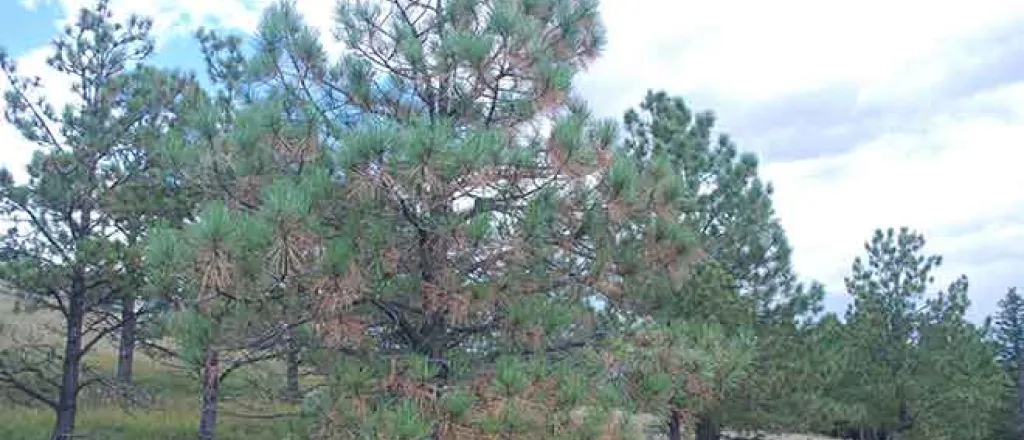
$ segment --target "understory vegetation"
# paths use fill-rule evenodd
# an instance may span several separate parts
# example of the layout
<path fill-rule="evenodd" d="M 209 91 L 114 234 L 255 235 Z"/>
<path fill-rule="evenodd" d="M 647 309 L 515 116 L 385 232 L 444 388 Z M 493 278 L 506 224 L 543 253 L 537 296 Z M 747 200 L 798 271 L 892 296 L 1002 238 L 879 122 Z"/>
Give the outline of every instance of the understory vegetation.
<path fill-rule="evenodd" d="M 740 432 L 816 434 L 865 440 L 1020 439 L 1024 411 L 1024 300 L 1011 288 L 993 320 L 969 322 L 968 277 L 937 286 L 932 275 L 943 259 L 931 253 L 922 234 L 910 227 L 881 227 L 867 238 L 862 256 L 852 256 L 845 288 L 853 304 L 842 314 L 824 311 L 825 286 L 797 277 L 787 236 L 772 206 L 773 186 L 759 176 L 759 160 L 716 129 L 714 113 L 691 109 L 683 98 L 653 88 L 618 120 L 598 119 L 574 87 L 574 78 L 600 56 L 606 40 L 597 0 L 353 0 L 338 2 L 336 36 L 319 35 L 287 1 L 270 5 L 251 36 L 197 29 L 204 72 L 153 64 L 152 22 L 144 17 L 120 18 L 101 0 L 55 37 L 49 67 L 71 79 L 70 101 L 58 109 L 41 80 L 21 74 L 10 57 L 0 53 L 5 79 L 5 120 L 37 148 L 22 180 L 0 171 L 0 215 L 11 227 L 0 246 L 0 278 L 7 282 L 0 311 L 0 439 L 608 439 L 649 438 L 715 440 Z M 343 43 L 343 54 L 324 50 L 329 37 Z"/>

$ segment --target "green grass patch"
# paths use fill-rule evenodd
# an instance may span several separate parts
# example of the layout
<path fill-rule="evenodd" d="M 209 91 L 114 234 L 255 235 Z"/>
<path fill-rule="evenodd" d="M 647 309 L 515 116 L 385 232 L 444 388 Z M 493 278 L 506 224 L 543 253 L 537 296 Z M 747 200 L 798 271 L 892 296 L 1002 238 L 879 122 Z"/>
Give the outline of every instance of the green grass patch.
<path fill-rule="evenodd" d="M 137 386 L 154 397 L 152 403 L 144 407 L 123 407 L 117 403 L 96 401 L 84 395 L 80 400 L 75 433 L 87 439 L 120 440 L 165 440 L 194 439 L 197 433 L 199 412 L 198 384 L 191 378 L 172 370 L 154 367 L 136 370 Z M 218 438 L 226 440 L 281 440 L 307 438 L 306 422 L 296 417 L 283 417 L 266 419 L 238 417 L 232 414 L 288 414 L 298 412 L 295 405 L 250 399 L 246 400 L 246 408 L 241 408 L 230 399 L 222 402 L 218 423 Z M 44 407 L 7 406 L 0 402 L 0 440 L 34 440 L 47 438 L 53 425 L 53 412 Z M 241 383 L 226 383 L 227 393 L 245 399 Z"/>
<path fill-rule="evenodd" d="M 76 434 L 88 439 L 119 440 L 175 440 L 194 439 L 197 433 L 198 406 L 187 402 L 176 402 L 175 404 L 149 410 L 126 411 L 118 407 L 83 408 L 78 415 Z M 280 440 L 306 438 L 306 431 L 302 421 L 294 419 L 256 420 L 221 416 L 218 428 L 218 438 L 226 440 Z M 0 438 L 8 440 L 37 440 L 47 438 L 52 427 L 53 415 L 50 410 L 25 408 L 4 408 L 0 413 Z"/>
<path fill-rule="evenodd" d="M 85 439 L 106 440 L 193 440 L 198 430 L 200 386 L 197 378 L 186 372 L 165 365 L 137 352 L 133 367 L 134 383 L 140 394 L 151 397 L 143 406 L 132 406 L 104 397 L 100 389 L 88 389 L 80 395 L 75 433 Z M 243 418 L 233 414 L 258 415 L 297 413 L 297 406 L 276 401 L 274 397 L 257 392 L 253 384 L 259 384 L 259 388 L 283 386 L 283 366 L 269 363 L 239 370 L 222 382 L 221 413 L 218 417 L 218 438 L 224 440 L 286 440 L 308 438 L 307 423 L 295 416 L 271 418 Z M 30 407 L 14 405 L 0 398 L 0 440 L 38 440 L 48 438 L 54 422 L 54 414 L 49 408 L 41 406 Z M 50 312 L 13 313 L 15 299 L 0 292 L 0 325 L 5 326 L 6 333 L 0 331 L 0 349 L 14 344 L 13 335 L 25 336 L 33 332 L 46 333 L 49 342 L 59 346 L 60 337 L 49 330 L 60 325 L 59 317 Z M 112 375 L 115 370 L 117 359 L 115 347 L 108 343 L 100 343 L 83 361 L 88 367 Z M 13 391 L 0 385 L 0 393 Z M 307 377 L 302 381 L 307 383 L 316 379 Z"/>

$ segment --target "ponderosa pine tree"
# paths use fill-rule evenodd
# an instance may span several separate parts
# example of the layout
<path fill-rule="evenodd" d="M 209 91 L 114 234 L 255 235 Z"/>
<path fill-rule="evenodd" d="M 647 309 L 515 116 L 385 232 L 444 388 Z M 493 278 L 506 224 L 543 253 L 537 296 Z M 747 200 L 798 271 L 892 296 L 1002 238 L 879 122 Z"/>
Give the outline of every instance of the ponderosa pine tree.
<path fill-rule="evenodd" d="M 655 324 L 635 333 L 626 346 L 627 356 L 622 358 L 624 375 L 621 386 L 626 389 L 638 411 L 658 415 L 667 422 L 668 440 L 688 438 L 691 431 L 698 438 L 713 438 L 720 435 L 721 425 L 716 418 L 710 424 L 706 419 L 708 414 L 717 414 L 729 394 L 741 383 L 748 371 L 755 355 L 755 339 L 749 334 L 726 331 L 719 324 L 698 322 L 693 324 L 677 321 L 667 324 Z"/>
<path fill-rule="evenodd" d="M 857 354 L 847 342 L 844 325 L 836 314 L 830 313 L 800 328 L 789 338 L 773 340 L 777 348 L 791 350 L 785 354 L 778 352 L 774 358 L 780 360 L 770 368 L 780 385 L 771 389 L 769 395 L 778 397 L 771 402 L 775 408 L 764 410 L 766 414 L 754 418 L 762 429 L 781 430 L 785 432 L 817 432 L 833 434 L 837 436 L 843 433 L 833 432 L 837 427 L 835 423 L 840 420 L 857 420 L 856 414 L 863 408 L 847 404 L 843 398 L 850 388 L 859 385 L 846 383 L 846 368 L 851 357 Z"/>
<path fill-rule="evenodd" d="M 1016 396 L 1014 410 L 1016 420 L 1013 421 L 1014 430 L 1017 436 L 1024 436 L 1024 298 L 1018 293 L 1016 288 L 1010 288 L 1005 295 L 999 302 L 999 309 L 995 317 L 994 335 L 999 351 L 999 358 L 1002 362 L 1005 370 L 1013 380 L 1014 390 L 1012 394 Z"/>
<path fill-rule="evenodd" d="M 708 257 L 703 263 L 720 271 L 719 283 L 725 283 L 724 289 L 743 298 L 742 304 L 730 305 L 721 301 L 738 301 L 716 292 L 683 296 L 694 303 L 671 308 L 686 311 L 694 316 L 714 316 L 731 326 L 747 324 L 753 319 L 760 321 L 786 320 L 807 310 L 806 299 L 800 293 L 790 260 L 792 252 L 784 230 L 776 216 L 772 202 L 773 186 L 759 178 L 757 157 L 751 153 L 742 153 L 727 135 L 714 133 L 715 115 L 709 111 L 693 112 L 681 97 L 673 97 L 662 91 L 649 91 L 638 108 L 626 111 L 624 122 L 627 132 L 624 148 L 642 167 L 649 163 L 652 155 L 666 154 L 674 171 L 684 180 L 688 193 L 694 196 L 683 209 L 689 222 L 698 233 Z M 750 305 L 745 303 L 753 303 L 754 317 L 743 316 L 750 312 Z M 785 309 L 798 307 L 795 313 Z"/>
<path fill-rule="evenodd" d="M 998 361 L 996 345 L 990 341 L 988 324 L 978 326 L 968 321 L 965 315 L 969 306 L 967 277 L 962 276 L 951 284 L 947 290 L 927 300 L 918 331 L 917 342 L 920 358 L 915 369 L 915 385 L 917 389 L 913 401 L 916 418 L 912 439 L 991 439 L 1000 424 L 1000 412 L 1003 402 L 999 398 L 1007 388 L 1009 380 Z"/>
<path fill-rule="evenodd" d="M 621 427 L 612 410 L 633 405 L 617 382 L 630 371 L 614 352 L 595 350 L 621 319 L 607 309 L 649 314 L 651 293 L 686 281 L 696 256 L 696 242 L 681 218 L 685 186 L 661 153 L 643 170 L 627 157 L 614 155 L 615 123 L 594 121 L 579 102 L 569 99 L 573 75 L 597 55 L 604 40 L 595 2 L 560 0 L 430 1 L 347 2 L 339 6 L 339 34 L 350 51 L 332 66 L 315 37 L 286 2 L 269 8 L 259 34 L 263 49 L 246 58 L 230 39 L 217 39 L 206 54 L 222 92 L 219 111 L 200 110 L 210 121 L 200 142 L 188 148 L 197 152 L 193 177 L 229 194 L 212 200 L 196 224 L 179 231 L 165 230 L 152 240 L 150 262 L 175 278 L 195 301 L 191 327 L 206 335 L 222 335 L 229 322 L 226 312 L 292 295 L 316 302 L 308 310 L 334 358 L 329 387 L 306 398 L 307 409 L 321 416 L 320 436 L 332 438 L 369 435 L 391 438 L 478 438 L 483 435 L 569 437 L 616 433 Z M 570 410 L 590 402 L 589 422 L 572 429 Z M 216 371 L 220 348 L 205 346 L 205 371 Z M 274 131 L 282 118 L 284 127 L 307 127 L 296 140 Z M 317 159 L 286 167 L 274 158 L 303 158 L 312 152 Z M 298 120 L 282 116 L 297 108 Z M 302 264 L 282 264 L 282 256 Z M 274 317 L 294 322 L 300 316 Z M 354 124 L 344 113 L 358 114 Z"/>
<path fill-rule="evenodd" d="M 71 101 L 58 110 L 43 95 L 43 85 L 38 78 L 18 76 L 14 63 L 4 55 L 0 64 L 9 81 L 5 118 L 38 147 L 28 167 L 28 182 L 16 182 L 5 169 L 0 180 L 0 213 L 18 225 L 18 232 L 11 239 L 13 258 L 3 265 L 3 278 L 43 307 L 60 313 L 63 319 L 63 344 L 61 351 L 15 347 L 0 354 L 0 380 L 47 405 L 57 413 L 52 439 L 71 438 L 75 425 L 77 396 L 82 389 L 102 379 L 99 375 L 82 378 L 82 358 L 100 341 L 119 330 L 126 322 L 108 311 L 137 286 L 138 249 L 118 232 L 118 215 L 107 209 L 116 204 L 123 190 L 138 174 L 139 144 L 150 127 L 161 125 L 169 105 L 190 86 L 189 79 L 138 66 L 152 52 L 151 21 L 133 16 L 122 22 L 114 21 L 107 2 L 101 0 L 94 9 L 85 9 L 54 43 L 54 51 L 47 63 L 54 71 L 72 78 Z"/>
<path fill-rule="evenodd" d="M 112 188 L 101 209 L 111 217 L 112 225 L 127 247 L 125 258 L 130 264 L 126 266 L 123 281 L 122 298 L 110 308 L 122 325 L 117 333 L 118 353 L 116 377 L 123 384 L 131 384 L 136 347 L 140 344 L 150 344 L 157 335 L 150 335 L 173 300 L 160 292 L 149 291 L 143 262 L 145 239 L 150 228 L 157 223 L 179 225 L 190 220 L 194 213 L 196 194 L 189 188 L 175 181 L 160 162 L 158 147 L 163 137 L 176 122 L 174 118 L 192 103 L 191 97 L 184 96 L 187 89 L 199 86 L 189 75 L 173 72 L 163 72 L 153 69 L 140 69 L 122 92 L 138 101 L 140 105 L 157 107 L 162 105 L 163 114 L 142 121 L 126 143 L 134 148 L 121 152 L 121 182 Z M 153 95 L 167 92 L 175 98 L 169 99 Z"/>
<path fill-rule="evenodd" d="M 847 290 L 854 300 L 846 316 L 852 344 L 858 348 L 858 357 L 851 362 L 862 376 L 870 378 L 860 389 L 859 401 L 864 403 L 869 413 L 865 422 L 871 423 L 870 427 L 893 431 L 904 431 L 913 425 L 913 410 L 911 406 L 913 371 L 918 355 L 914 342 L 920 318 L 919 310 L 924 304 L 924 295 L 933 281 L 932 270 L 941 264 L 941 256 L 921 254 L 925 241 L 923 236 L 907 228 L 902 228 L 897 232 L 891 228 L 885 231 L 877 230 L 865 247 L 867 258 L 856 257 L 851 274 L 846 280 Z"/>
<path fill-rule="evenodd" d="M 712 112 L 693 112 L 681 97 L 672 97 L 664 92 L 649 91 L 638 109 L 628 110 L 623 118 L 627 133 L 622 150 L 641 167 L 649 167 L 653 157 L 667 156 L 671 170 L 684 181 L 689 197 L 680 208 L 691 228 L 696 231 L 707 256 L 694 270 L 694 276 L 677 291 L 664 290 L 652 299 L 662 319 L 689 321 L 708 321 L 723 325 L 733 333 L 738 329 L 751 329 L 761 338 L 754 367 L 759 373 L 750 375 L 742 388 L 744 395 L 727 399 L 727 411 L 733 414 L 733 427 L 766 423 L 767 413 L 757 421 L 753 414 L 765 405 L 760 402 L 773 402 L 794 391 L 780 386 L 786 382 L 781 372 L 772 371 L 775 365 L 787 363 L 778 357 L 792 355 L 791 347 L 782 347 L 796 332 L 797 319 L 817 310 L 823 295 L 819 285 L 808 289 L 798 283 L 790 262 L 791 251 L 784 230 L 776 217 L 772 203 L 773 185 L 762 181 L 758 174 L 758 160 L 754 155 L 740 152 L 729 137 L 713 133 L 715 119 Z M 702 439 L 717 439 L 721 415 L 707 414 L 700 427 Z M 778 389 L 779 393 L 769 394 L 768 387 Z"/>
<path fill-rule="evenodd" d="M 947 290 L 932 298 L 925 296 L 933 282 L 932 270 L 942 263 L 940 255 L 923 255 L 924 236 L 905 227 L 898 229 L 876 230 L 870 242 L 866 244 L 867 259 L 855 259 L 851 276 L 846 279 L 847 290 L 855 299 L 847 313 L 846 342 L 854 354 L 850 359 L 842 387 L 845 403 L 861 408 L 854 422 L 876 437 L 887 434 L 891 438 L 987 438 L 993 433 L 994 423 L 991 417 L 997 410 L 1003 377 L 996 367 L 994 347 L 985 342 L 986 329 L 980 329 L 967 322 L 964 316 L 968 303 L 966 278 L 957 279 Z"/>
<path fill-rule="evenodd" d="M 166 135 L 161 156 L 175 177 L 200 192 L 203 200 L 195 222 L 176 227 L 167 223 L 150 234 L 146 261 L 155 287 L 176 290 L 183 300 L 170 328 L 180 347 L 180 354 L 189 370 L 197 375 L 202 387 L 199 439 L 215 438 L 222 381 L 234 372 L 251 364 L 297 353 L 294 344 L 301 328 L 315 311 L 308 301 L 310 285 L 302 282 L 318 254 L 322 220 L 329 217 L 330 207 L 323 204 L 332 183 L 324 161 L 317 123 L 300 104 L 288 99 L 279 89 L 253 87 L 260 78 L 254 72 L 256 66 L 241 53 L 240 40 L 202 31 L 199 36 L 216 92 L 195 101 L 178 126 Z"/>
<path fill-rule="evenodd" d="M 117 154 L 117 168 L 109 172 L 118 183 L 110 187 L 109 192 L 101 202 L 100 209 L 110 220 L 110 227 L 125 246 L 124 266 L 119 300 L 104 307 L 112 320 L 121 324 L 114 337 L 118 345 L 116 376 L 121 385 L 131 385 L 136 346 L 152 344 L 152 339 L 159 337 L 154 331 L 173 300 L 162 292 L 150 291 L 144 270 L 143 259 L 145 239 L 150 228 L 156 223 L 178 225 L 190 220 L 194 213 L 197 193 L 175 179 L 161 163 L 159 147 L 165 134 L 179 122 L 177 116 L 192 104 L 198 84 L 192 75 L 179 71 L 140 66 L 124 80 L 119 91 L 122 99 L 131 100 L 133 106 L 146 110 L 149 114 L 140 114 L 133 129 L 125 136 L 124 147 Z"/>

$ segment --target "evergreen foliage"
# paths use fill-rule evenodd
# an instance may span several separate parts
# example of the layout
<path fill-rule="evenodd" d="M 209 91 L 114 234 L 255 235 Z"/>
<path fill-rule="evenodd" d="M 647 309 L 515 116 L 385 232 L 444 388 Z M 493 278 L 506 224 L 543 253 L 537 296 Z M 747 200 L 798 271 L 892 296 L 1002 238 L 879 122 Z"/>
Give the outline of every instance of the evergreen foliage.
<path fill-rule="evenodd" d="M 724 429 L 831 433 L 861 440 L 1018 438 L 1024 410 L 1024 300 L 1011 288 L 993 322 L 969 323 L 967 277 L 936 293 L 931 275 L 943 259 L 925 253 L 925 237 L 909 228 L 876 230 L 845 281 L 853 302 L 845 316 L 823 313 L 824 286 L 799 280 L 791 264 L 792 249 L 773 206 L 774 187 L 760 176 L 758 159 L 715 130 L 715 115 L 691 110 L 682 98 L 651 90 L 620 122 L 597 119 L 574 90 L 575 77 L 599 56 L 606 40 L 596 0 L 354 0 L 339 2 L 335 19 L 343 54 L 330 53 L 289 1 L 266 7 L 253 39 L 204 29 L 196 31 L 208 77 L 201 87 L 191 73 L 148 67 L 150 21 L 136 16 L 117 23 L 106 0 L 87 10 L 56 41 L 50 67 L 76 78 L 72 102 L 60 111 L 42 99 L 40 81 L 20 76 L 7 56 L 0 64 L 9 80 L 6 119 L 39 146 L 23 183 L 0 173 L 0 214 L 19 225 L 5 236 L 0 253 L 1 275 L 40 307 L 62 314 L 63 347 L 26 343 L 0 346 L 0 385 L 52 408 L 57 416 L 52 439 L 74 435 L 78 393 L 87 386 L 117 382 L 83 364 L 84 355 L 106 338 L 121 342 L 116 378 L 130 383 L 135 346 L 175 357 L 195 384 L 199 439 L 213 440 L 231 395 L 224 382 L 241 370 L 285 377 L 248 385 L 244 401 L 266 396 L 301 408 L 305 438 L 518 439 L 721 438 Z"/>
<path fill-rule="evenodd" d="M 941 262 L 941 256 L 923 254 L 925 242 L 924 236 L 905 227 L 898 229 L 877 230 L 865 247 L 867 258 L 854 260 L 851 276 L 847 278 L 847 290 L 855 299 L 847 313 L 845 344 L 853 351 L 846 368 L 842 399 L 851 407 L 849 422 L 879 433 L 905 435 L 909 438 L 989 438 L 998 424 L 994 418 L 1001 405 L 1000 398 L 1006 379 L 997 362 L 995 347 L 986 341 L 987 328 L 979 328 L 967 322 L 964 316 L 968 306 L 966 277 L 957 278 L 947 289 L 931 298 L 925 298 L 934 278 L 931 273 Z"/>
<path fill-rule="evenodd" d="M 706 256 L 693 269 L 693 276 L 674 290 L 658 289 L 658 296 L 646 299 L 661 319 L 672 321 L 706 322 L 723 325 L 733 336 L 747 331 L 760 336 L 758 344 L 739 356 L 754 355 L 748 365 L 752 374 L 746 375 L 742 387 L 735 387 L 726 410 L 734 427 L 765 426 L 774 416 L 764 413 L 764 407 L 792 395 L 795 383 L 780 386 L 792 372 L 783 374 L 780 370 L 793 352 L 788 342 L 799 332 L 798 321 L 817 311 L 823 294 L 819 285 L 804 286 L 797 281 L 790 262 L 791 251 L 784 230 L 775 215 L 771 198 L 774 188 L 758 176 L 758 161 L 753 155 L 740 152 L 728 136 L 713 134 L 715 118 L 712 113 L 692 111 L 682 98 L 651 90 L 637 109 L 627 110 L 623 120 L 627 133 L 621 148 L 640 168 L 663 167 L 683 180 L 687 198 L 681 200 L 682 222 L 695 232 Z M 704 414 L 702 424 L 718 425 L 720 421 L 710 420 L 720 415 Z M 791 414 L 796 408 L 779 406 L 780 410 Z M 713 438 L 719 428 L 710 427 Z"/>
<path fill-rule="evenodd" d="M 442 432 L 571 435 L 568 411 L 584 401 L 614 408 L 625 398 L 602 378 L 600 357 L 590 353 L 606 334 L 602 313 L 590 304 L 595 298 L 632 308 L 643 303 L 623 292 L 651 292 L 682 281 L 697 244 L 677 220 L 684 191 L 677 177 L 663 169 L 640 170 L 626 160 L 613 168 L 614 125 L 592 119 L 581 102 L 568 99 L 572 75 L 596 55 L 603 42 L 595 2 L 484 2 L 462 1 L 438 6 L 403 2 L 342 4 L 339 9 L 341 33 L 354 51 L 332 67 L 288 3 L 274 6 L 264 16 L 257 55 L 246 56 L 233 38 L 200 33 L 219 94 L 196 108 L 199 142 L 168 146 L 168 155 L 179 151 L 187 180 L 207 188 L 210 201 L 193 224 L 152 234 L 148 261 L 168 285 L 180 286 L 192 305 L 180 325 L 186 354 L 202 372 L 207 389 L 200 431 L 202 439 L 212 437 L 220 366 L 226 349 L 252 346 L 236 339 L 311 319 L 341 370 L 332 376 L 331 399 L 308 407 L 323 416 L 323 436 L 366 434 L 402 438 Z M 582 362 L 572 383 L 587 384 L 584 395 L 551 400 L 563 372 Z M 361 113 L 350 127 L 324 115 L 347 106 Z M 310 302 L 295 315 L 279 314 L 276 306 L 291 297 Z M 293 71 L 312 72 L 317 89 L 277 68 L 285 59 Z M 530 126 L 550 122 L 549 135 Z"/>
<path fill-rule="evenodd" d="M 50 347 L 39 341 L 22 341 L 0 352 L 0 381 L 52 408 L 57 416 L 52 438 L 66 438 L 74 430 L 77 395 L 86 387 L 107 382 L 103 375 L 82 367 L 83 357 L 106 337 L 126 325 L 121 316 L 110 311 L 127 298 L 134 298 L 144 283 L 140 270 L 141 234 L 136 222 L 161 208 L 137 199 L 138 184 L 152 181 L 147 175 L 146 144 L 174 118 L 176 102 L 196 87 L 187 75 L 155 69 L 142 64 L 153 50 L 148 19 L 132 16 L 124 22 L 115 21 L 107 1 L 102 1 L 93 9 L 83 10 L 53 43 L 53 52 L 46 62 L 55 72 L 72 77 L 71 100 L 60 110 L 43 96 L 43 84 L 38 78 L 19 76 L 15 64 L 5 55 L 0 58 L 0 65 L 8 81 L 5 117 L 27 139 L 38 146 L 28 167 L 28 182 L 16 182 L 8 169 L 0 172 L 0 213 L 17 225 L 7 236 L 8 256 L 2 267 L 2 277 L 30 299 L 33 307 L 57 311 L 63 318 L 62 347 Z"/>
<path fill-rule="evenodd" d="M 1006 420 L 1003 429 L 1004 438 L 1017 438 L 1024 430 L 1024 367 L 1024 310 L 1024 298 L 1018 292 L 1016 288 L 1009 288 L 999 303 L 999 308 L 994 321 L 993 338 L 999 350 L 999 359 L 1012 382 L 1012 387 L 1006 394 L 1009 402 Z"/>

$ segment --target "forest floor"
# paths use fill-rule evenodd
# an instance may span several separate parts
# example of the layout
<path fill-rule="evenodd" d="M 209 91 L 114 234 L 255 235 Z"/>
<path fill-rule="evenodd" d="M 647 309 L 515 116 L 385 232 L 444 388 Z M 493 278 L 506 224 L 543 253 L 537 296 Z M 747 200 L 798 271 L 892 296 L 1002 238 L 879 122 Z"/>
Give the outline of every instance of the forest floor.
<path fill-rule="evenodd" d="M 134 368 L 135 387 L 129 395 L 138 397 L 129 402 L 106 389 L 88 389 L 80 396 L 77 423 L 79 438 L 91 440 L 190 440 L 196 437 L 199 409 L 199 387 L 197 378 L 180 368 L 147 357 L 137 352 Z M 308 438 L 308 427 L 297 415 L 298 405 L 283 403 L 254 389 L 264 389 L 281 379 L 280 366 L 266 365 L 231 375 L 223 385 L 218 438 L 224 440 L 294 440 Z M 29 406 L 10 400 L 18 393 L 0 383 L 0 440 L 36 440 L 48 438 L 53 422 L 53 412 L 43 405 Z M 15 313 L 17 299 L 4 293 L 0 285 L 0 350 L 10 346 L 13 339 L 35 336 L 51 341 L 57 336 L 52 331 L 60 325 L 59 316 L 52 312 Z M 117 352 L 111 344 L 98 344 L 99 348 L 86 357 L 85 366 L 96 371 L 114 372 Z M 779 434 L 765 436 L 764 440 L 830 440 L 825 436 Z"/>

